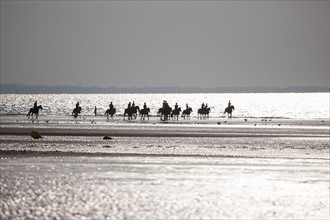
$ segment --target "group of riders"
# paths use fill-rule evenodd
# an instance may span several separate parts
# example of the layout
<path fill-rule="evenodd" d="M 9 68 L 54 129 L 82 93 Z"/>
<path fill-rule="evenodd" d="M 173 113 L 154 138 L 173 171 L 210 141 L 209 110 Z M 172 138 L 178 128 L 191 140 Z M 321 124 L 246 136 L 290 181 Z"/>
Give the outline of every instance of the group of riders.
<path fill-rule="evenodd" d="M 140 114 L 143 120 L 145 116 L 149 117 L 150 108 L 148 108 L 146 102 L 144 102 L 143 109 L 141 109 L 137 106 L 136 106 L 134 100 L 133 102 L 129 102 L 127 107 L 124 113 L 124 120 L 127 113 L 129 119 L 135 119 L 138 111 Z M 181 109 L 176 102 L 173 111 L 165 99 L 163 102 L 162 108 L 159 109 L 157 114 L 162 117 L 162 120 L 166 120 L 170 117 L 176 116 L 177 118 L 181 111 Z M 198 116 L 202 118 L 208 117 L 210 110 L 207 103 L 206 104 L 202 103 L 201 107 L 198 111 Z M 39 109 L 43 109 L 41 105 L 37 106 L 37 101 L 35 100 L 34 107 L 29 110 L 28 116 L 35 114 L 37 119 Z M 109 107 L 104 114 L 109 118 L 110 115 L 112 118 L 116 111 L 112 102 L 110 102 Z M 76 118 L 80 114 L 82 109 L 80 106 L 79 102 L 77 102 L 75 107 L 72 112 L 72 115 Z M 192 112 L 192 108 L 186 102 L 186 109 L 183 110 L 182 115 L 184 118 L 189 117 L 191 112 Z M 223 113 L 228 113 L 231 118 L 231 113 L 234 108 L 231 103 L 229 99 L 228 106 Z M 95 111 L 94 109 L 95 117 L 97 114 L 97 110 L 95 105 Z"/>

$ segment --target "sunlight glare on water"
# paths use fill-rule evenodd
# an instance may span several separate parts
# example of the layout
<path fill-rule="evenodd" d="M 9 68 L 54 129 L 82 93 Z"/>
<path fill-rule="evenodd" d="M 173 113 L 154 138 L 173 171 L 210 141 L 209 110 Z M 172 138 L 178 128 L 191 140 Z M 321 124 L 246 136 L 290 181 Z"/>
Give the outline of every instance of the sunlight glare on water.
<path fill-rule="evenodd" d="M 162 105 L 163 100 L 166 100 L 173 109 L 176 102 L 184 110 L 187 103 L 193 109 L 192 116 L 197 116 L 197 111 L 203 102 L 211 108 L 210 117 L 220 117 L 227 106 L 229 99 L 235 107 L 234 117 L 271 117 L 282 118 L 307 119 L 330 118 L 329 110 L 330 106 L 330 93 L 215 93 L 183 94 L 168 93 L 166 94 L 1 94 L 0 114 L 26 114 L 33 105 L 35 100 L 44 107 L 40 114 L 55 115 L 70 115 L 78 100 L 83 110 L 82 115 L 93 115 L 95 105 L 99 114 L 103 114 L 109 107 L 111 100 L 117 110 L 117 115 L 122 115 L 129 102 L 133 102 L 142 108 L 145 101 L 151 111 L 151 115 L 156 115 L 158 110 Z"/>

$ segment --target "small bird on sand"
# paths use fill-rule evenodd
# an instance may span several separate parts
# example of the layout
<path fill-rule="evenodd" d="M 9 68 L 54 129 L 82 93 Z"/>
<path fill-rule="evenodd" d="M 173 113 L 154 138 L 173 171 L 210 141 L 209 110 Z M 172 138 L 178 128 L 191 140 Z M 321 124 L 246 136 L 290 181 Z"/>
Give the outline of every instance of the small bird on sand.
<path fill-rule="evenodd" d="M 112 138 L 108 136 L 104 136 L 103 139 L 106 140 L 111 140 Z"/>
<path fill-rule="evenodd" d="M 219 125 L 222 123 L 220 121 L 216 123 Z"/>
<path fill-rule="evenodd" d="M 247 119 L 245 119 L 243 120 L 247 121 Z"/>

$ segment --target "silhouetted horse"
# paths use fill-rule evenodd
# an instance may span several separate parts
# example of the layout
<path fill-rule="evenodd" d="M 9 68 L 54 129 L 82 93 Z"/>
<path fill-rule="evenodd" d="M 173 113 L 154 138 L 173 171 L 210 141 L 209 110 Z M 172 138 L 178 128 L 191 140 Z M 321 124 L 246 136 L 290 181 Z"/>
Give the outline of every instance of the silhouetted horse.
<path fill-rule="evenodd" d="M 30 109 L 27 115 L 29 120 L 31 114 L 32 120 L 33 118 L 33 114 L 37 115 L 36 116 L 36 120 L 38 118 L 39 110 L 40 108 L 42 110 L 43 109 L 41 105 L 37 106 L 37 108 L 30 108 Z"/>
<path fill-rule="evenodd" d="M 225 109 L 223 114 L 227 113 L 229 118 L 232 118 L 232 114 L 233 110 L 235 110 L 234 106 L 232 105 L 226 108 Z"/>
<path fill-rule="evenodd" d="M 141 120 L 145 120 L 145 116 L 149 117 L 148 118 L 149 121 L 149 118 L 150 108 L 145 108 L 140 110 L 140 114 Z"/>
<path fill-rule="evenodd" d="M 202 118 L 204 119 L 209 118 L 210 108 L 202 108 L 198 109 L 198 116 L 201 120 Z"/>
<path fill-rule="evenodd" d="M 139 106 L 133 106 L 135 107 L 127 108 L 125 109 L 124 114 L 124 121 L 125 119 L 126 113 L 128 116 L 128 120 L 135 119 L 137 118 L 137 113 L 141 111 L 140 110 Z"/>
<path fill-rule="evenodd" d="M 110 109 L 107 109 L 105 113 L 106 117 L 107 115 L 107 120 L 109 120 L 109 115 L 112 119 L 114 117 L 112 116 L 116 113 L 116 109 L 114 108 Z"/>
<path fill-rule="evenodd" d="M 171 115 L 172 109 L 173 108 L 168 107 L 166 108 L 160 108 L 158 112 L 161 118 L 161 120 L 166 121 L 167 121 L 170 115 Z"/>
<path fill-rule="evenodd" d="M 190 115 L 192 111 L 193 111 L 191 107 L 190 107 L 187 109 L 183 110 L 182 115 L 182 116 L 185 120 L 187 116 L 187 119 L 190 119 Z"/>
<path fill-rule="evenodd" d="M 177 116 L 176 117 L 178 121 L 178 117 L 181 111 L 181 110 L 180 106 L 179 108 L 173 110 L 171 114 L 171 118 L 173 119 L 173 116 Z"/>
<path fill-rule="evenodd" d="M 72 112 L 72 114 L 74 117 L 75 118 L 79 117 L 78 116 L 81 112 L 82 108 L 80 107 L 76 107 L 78 108 L 74 108 Z"/>

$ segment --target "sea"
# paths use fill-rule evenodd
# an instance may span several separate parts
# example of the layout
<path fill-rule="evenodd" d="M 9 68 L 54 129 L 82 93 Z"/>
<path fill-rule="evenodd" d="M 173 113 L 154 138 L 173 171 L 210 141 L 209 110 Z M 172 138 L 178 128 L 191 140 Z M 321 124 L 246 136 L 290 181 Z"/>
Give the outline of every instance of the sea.
<path fill-rule="evenodd" d="M 233 117 L 261 118 L 277 118 L 300 119 L 330 119 L 330 93 L 184 93 L 165 93 L 160 94 L 148 93 L 141 93 L 137 94 L 1 94 L 0 115 L 22 115 L 26 114 L 36 101 L 43 107 L 39 114 L 42 115 L 70 115 L 75 106 L 78 101 L 82 109 L 82 115 L 94 115 L 94 110 L 96 106 L 98 115 L 103 115 L 109 107 L 111 101 L 116 109 L 116 115 L 122 115 L 129 102 L 133 102 L 142 109 L 145 102 L 150 109 L 150 116 L 156 115 L 164 100 L 173 108 L 176 103 L 184 110 L 187 103 L 193 110 L 190 117 L 197 117 L 197 110 L 201 107 L 202 103 L 207 104 L 210 109 L 210 118 L 215 118 L 223 116 L 224 109 L 227 107 L 229 100 L 235 108 L 233 113 Z"/>

